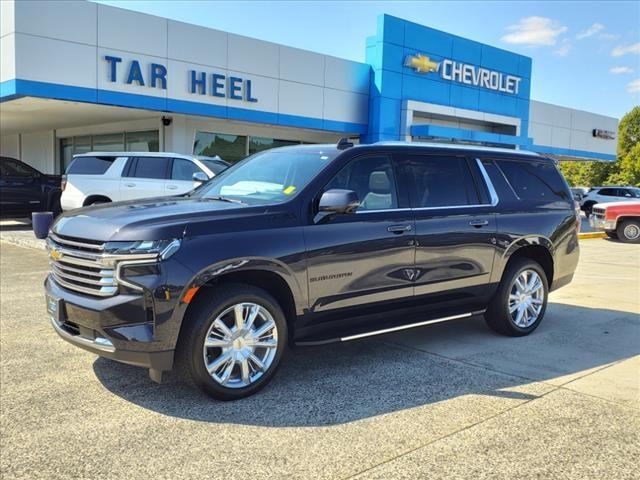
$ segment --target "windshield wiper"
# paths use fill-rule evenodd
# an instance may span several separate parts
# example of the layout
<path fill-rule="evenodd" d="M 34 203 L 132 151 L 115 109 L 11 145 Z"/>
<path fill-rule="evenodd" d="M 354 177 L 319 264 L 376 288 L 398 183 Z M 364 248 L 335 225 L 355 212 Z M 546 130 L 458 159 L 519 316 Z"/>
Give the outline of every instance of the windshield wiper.
<path fill-rule="evenodd" d="M 221 196 L 204 196 L 203 199 L 212 200 L 222 201 L 230 203 L 234 203 L 238 204 L 247 205 L 247 203 L 237 199 L 232 199 L 227 197 Z"/>

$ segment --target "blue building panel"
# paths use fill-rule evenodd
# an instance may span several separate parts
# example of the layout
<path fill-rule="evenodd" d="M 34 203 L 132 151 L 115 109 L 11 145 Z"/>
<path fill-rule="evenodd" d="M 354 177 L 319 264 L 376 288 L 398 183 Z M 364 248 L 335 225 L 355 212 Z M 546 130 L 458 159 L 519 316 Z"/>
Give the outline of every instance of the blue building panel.
<path fill-rule="evenodd" d="M 396 135 L 399 140 L 404 134 L 398 126 L 403 103 L 410 100 L 467 110 L 485 112 L 520 118 L 521 124 L 528 122 L 531 66 L 530 58 L 387 15 L 378 18 L 376 51 L 372 50 L 373 40 L 368 40 L 367 60 L 372 60 L 373 79 L 370 90 L 369 135 L 362 138 L 377 138 L 376 134 Z M 527 142 L 527 130 L 523 129 L 518 144 Z M 392 126 L 389 119 L 398 120 L 398 125 Z"/>
<path fill-rule="evenodd" d="M 455 85 L 451 85 L 450 90 L 450 105 L 454 105 L 457 107 L 470 110 L 479 110 L 479 96 L 480 94 L 479 89 L 465 86 Z"/>
<path fill-rule="evenodd" d="M 452 47 L 452 58 L 456 59 L 460 61 L 472 64 L 479 65 L 482 57 L 482 45 L 477 42 L 459 37 L 454 37 Z"/>
<path fill-rule="evenodd" d="M 405 39 L 404 46 L 409 47 L 427 49 L 432 53 L 445 57 L 452 57 L 453 35 L 410 22 L 406 22 L 405 29 Z"/>

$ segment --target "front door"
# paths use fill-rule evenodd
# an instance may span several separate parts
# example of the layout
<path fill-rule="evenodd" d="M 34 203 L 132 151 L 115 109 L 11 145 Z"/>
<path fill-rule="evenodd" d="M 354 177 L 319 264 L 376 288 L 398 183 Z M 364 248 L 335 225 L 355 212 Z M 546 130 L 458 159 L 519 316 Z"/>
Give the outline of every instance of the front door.
<path fill-rule="evenodd" d="M 362 307 L 381 307 L 389 302 L 413 297 L 414 235 L 415 226 L 411 211 L 399 191 L 403 187 L 398 180 L 392 158 L 386 155 L 374 155 L 356 158 L 346 165 L 325 187 L 323 191 L 339 188 L 356 191 L 361 204 L 356 213 L 335 216 L 325 223 L 308 225 L 304 230 L 308 259 L 308 280 L 311 314 L 317 314 L 328 321 L 339 311 L 344 315 L 344 308 L 354 309 L 354 314 Z"/>
<path fill-rule="evenodd" d="M 194 173 L 204 173 L 195 163 L 185 159 L 175 158 L 172 161 L 170 173 L 169 177 L 165 185 L 165 194 L 171 196 L 184 194 L 190 192 L 200 184 L 198 182 L 194 182 L 193 177 Z"/>
<path fill-rule="evenodd" d="M 415 295 L 430 297 L 424 301 L 435 308 L 446 302 L 454 303 L 462 308 L 467 304 L 483 304 L 482 299 L 487 292 L 494 258 L 497 227 L 494 205 L 495 199 L 484 182 L 481 164 L 463 156 L 428 154 L 404 156 L 401 168 L 410 170 L 413 180 L 410 184 L 410 201 L 415 213 L 416 223 L 416 274 Z"/>

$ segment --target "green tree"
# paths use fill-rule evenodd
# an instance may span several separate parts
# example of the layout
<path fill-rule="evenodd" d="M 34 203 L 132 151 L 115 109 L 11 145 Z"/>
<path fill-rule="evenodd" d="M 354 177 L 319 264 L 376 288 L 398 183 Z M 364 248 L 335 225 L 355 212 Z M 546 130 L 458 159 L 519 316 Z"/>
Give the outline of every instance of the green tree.
<path fill-rule="evenodd" d="M 621 119 L 618 129 L 618 146 L 617 151 L 619 160 L 625 158 L 640 141 L 640 106 L 636 106 Z"/>

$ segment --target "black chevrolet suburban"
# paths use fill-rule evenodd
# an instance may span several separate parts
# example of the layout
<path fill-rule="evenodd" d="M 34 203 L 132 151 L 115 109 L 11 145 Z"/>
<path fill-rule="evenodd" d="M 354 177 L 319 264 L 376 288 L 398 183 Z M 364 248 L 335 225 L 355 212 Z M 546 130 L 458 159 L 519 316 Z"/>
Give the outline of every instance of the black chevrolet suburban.
<path fill-rule="evenodd" d="M 287 346 L 342 342 L 414 327 L 482 315 L 490 327 L 503 335 L 520 336 L 533 332 L 544 317 L 549 292 L 570 283 L 577 265 L 579 220 L 570 191 L 553 160 L 535 154 L 513 150 L 440 144 L 386 143 L 354 146 L 345 139 L 336 145 L 307 145 L 268 150 L 241 161 L 187 195 L 93 206 L 64 213 L 54 224 L 47 240 L 52 270 L 45 282 L 47 308 L 55 331 L 68 342 L 102 356 L 148 369 L 151 379 L 161 381 L 163 373 L 175 368 L 216 399 L 229 400 L 251 395 L 266 385 L 275 373 Z"/>

